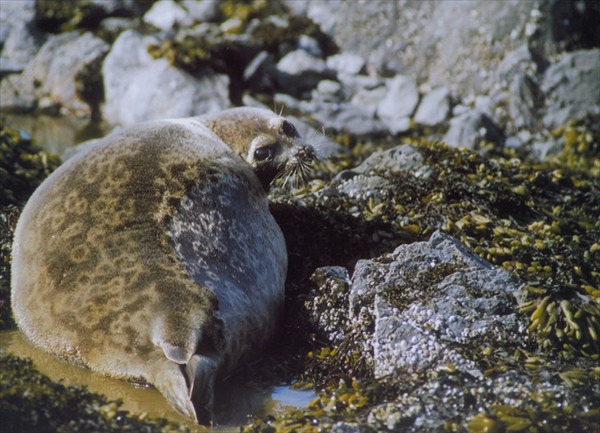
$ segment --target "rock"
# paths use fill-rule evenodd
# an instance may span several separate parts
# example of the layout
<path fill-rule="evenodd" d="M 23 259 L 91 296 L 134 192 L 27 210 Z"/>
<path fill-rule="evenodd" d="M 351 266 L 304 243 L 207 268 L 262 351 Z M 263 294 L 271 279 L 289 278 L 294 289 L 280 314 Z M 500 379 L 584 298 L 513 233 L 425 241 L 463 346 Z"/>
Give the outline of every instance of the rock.
<path fill-rule="evenodd" d="M 474 416 L 484 414 L 480 408 L 494 406 L 506 410 L 517 418 L 512 425 L 520 421 L 545 423 L 547 419 L 541 410 L 527 419 L 520 404 L 533 408 L 541 401 L 531 396 L 545 396 L 552 395 L 554 407 L 550 410 L 560 412 L 560 407 L 567 407 L 571 410 L 587 412 L 589 407 L 597 406 L 597 390 L 588 390 L 584 396 L 574 387 L 569 387 L 560 380 L 558 372 L 538 373 L 536 378 L 520 369 L 511 367 L 497 373 L 492 372 L 482 378 L 455 370 L 451 365 L 431 373 L 429 377 L 404 388 L 402 392 L 391 402 L 383 403 L 370 410 L 367 423 L 379 432 L 436 433 L 446 430 L 449 420 L 462 420 L 461 424 L 469 426 L 471 431 L 488 432 L 508 430 L 494 430 L 499 423 L 489 417 L 485 417 L 476 424 Z M 593 420 L 583 429 L 577 428 L 586 424 L 575 423 L 577 427 L 567 429 L 569 431 L 596 432 Z"/>
<path fill-rule="evenodd" d="M 319 43 L 315 38 L 305 35 L 300 35 L 298 42 L 298 48 L 305 51 L 311 55 L 320 59 L 323 55 L 323 53 Z"/>
<path fill-rule="evenodd" d="M 248 87 L 256 91 L 263 91 L 270 92 L 274 89 L 275 65 L 267 51 L 260 51 L 250 62 L 246 67 L 243 74 L 243 80 Z"/>
<path fill-rule="evenodd" d="M 338 79 L 343 85 L 349 89 L 354 93 L 357 93 L 361 91 L 369 91 L 381 88 L 385 89 L 385 81 L 377 77 L 364 75 L 350 75 L 342 73 L 338 73 Z M 376 109 L 377 104 L 374 104 Z"/>
<path fill-rule="evenodd" d="M 533 158 L 538 161 L 543 161 L 548 157 L 552 155 L 558 155 L 564 147 L 564 140 L 551 137 L 546 137 L 545 139 L 539 140 L 534 141 L 531 147 L 531 153 Z"/>
<path fill-rule="evenodd" d="M 289 94 L 296 96 L 306 96 L 306 92 L 312 90 L 321 79 L 333 78 L 331 71 L 329 71 L 324 60 L 316 57 L 303 50 L 299 49 L 286 54 L 277 64 L 278 75 L 277 79 L 280 89 Z"/>
<path fill-rule="evenodd" d="M 111 40 L 115 40 L 120 33 L 126 30 L 135 26 L 135 22 L 133 18 L 117 17 L 108 17 L 101 21 L 99 27 L 102 32 L 106 34 L 110 35 Z"/>
<path fill-rule="evenodd" d="M 207 68 L 202 75 L 193 76 L 170 65 L 166 58 L 154 59 L 147 53 L 147 45 L 157 42 L 152 36 L 144 36 L 130 29 L 119 36 L 106 58 L 102 67 L 104 79 L 105 99 L 103 110 L 104 118 L 110 123 L 124 126 L 147 120 L 171 117 L 187 117 L 221 110 L 229 106 L 228 93 L 229 79 L 224 75 L 218 75 Z"/>
<path fill-rule="evenodd" d="M 277 67 L 279 71 L 291 75 L 301 75 L 307 73 L 312 73 L 324 75 L 327 70 L 327 64 L 321 59 L 316 57 L 302 49 L 298 49 L 287 54 L 278 62 Z"/>
<path fill-rule="evenodd" d="M 400 412 L 394 403 L 384 403 L 371 410 L 368 417 L 368 423 L 380 429 L 378 430 L 389 431 L 402 431 L 402 427 L 412 423 L 413 419 L 420 413 L 415 410 Z"/>
<path fill-rule="evenodd" d="M 334 344 L 338 344 L 344 335 L 344 331 L 348 326 L 348 298 L 350 278 L 348 272 L 345 268 L 332 266 L 315 270 L 311 279 L 315 286 L 309 295 L 306 302 L 306 307 L 309 313 L 308 321 L 319 333 Z"/>
<path fill-rule="evenodd" d="M 374 117 L 376 115 L 378 106 L 380 102 L 385 96 L 387 93 L 387 89 L 384 85 L 377 87 L 369 89 L 370 88 L 362 88 L 357 90 L 352 97 L 350 103 L 354 106 L 360 108 Z"/>
<path fill-rule="evenodd" d="M 375 433 L 376 431 L 372 426 L 367 425 L 355 423 L 351 423 L 340 421 L 333 425 L 329 431 L 331 433 Z"/>
<path fill-rule="evenodd" d="M 106 16 L 116 16 L 137 17 L 147 12 L 152 2 L 136 0 L 89 0 L 89 3 L 101 8 Z"/>
<path fill-rule="evenodd" d="M 509 90 L 510 96 L 508 99 L 509 105 L 509 114 L 516 129 L 526 128 L 532 130 L 536 130 L 539 124 L 538 119 L 538 111 L 542 108 L 544 101 L 544 96 L 540 90 L 537 81 L 534 77 L 521 73 L 517 73 L 513 78 L 510 84 Z"/>
<path fill-rule="evenodd" d="M 12 28 L 16 26 L 19 27 L 25 24 L 27 25 L 33 23 L 35 16 L 35 8 L 36 0 L 22 0 L 18 1 L 3 1 L 1 10 L 0 11 L 0 47 L 4 45 L 11 32 Z"/>
<path fill-rule="evenodd" d="M 233 17 L 223 22 L 219 25 L 219 29 L 224 33 L 233 35 L 241 33 L 243 31 L 244 23 L 239 17 Z"/>
<path fill-rule="evenodd" d="M 504 144 L 505 137 L 501 129 L 487 116 L 476 110 L 468 109 L 468 110 L 451 119 L 450 122 L 450 127 L 443 140 L 449 145 L 455 147 L 464 147 L 472 150 L 476 149 L 482 141 L 492 142 L 500 146 Z"/>
<path fill-rule="evenodd" d="M 317 87 L 313 92 L 313 100 L 321 100 L 327 102 L 341 102 L 345 99 L 346 95 L 342 86 L 339 82 L 331 80 L 322 80 L 318 83 Z"/>
<path fill-rule="evenodd" d="M 385 126 L 379 121 L 373 118 L 371 113 L 361 108 L 351 104 L 335 104 L 328 106 L 324 105 L 316 110 L 313 114 L 322 124 L 326 128 L 330 128 L 340 132 L 345 132 L 359 136 L 378 136 L 383 135 L 386 131 Z"/>
<path fill-rule="evenodd" d="M 410 117 L 413 113 L 419 101 L 419 96 L 417 86 L 415 80 L 402 75 L 398 75 L 387 83 L 387 90 L 386 94 L 379 104 L 377 110 L 377 114 L 382 121 L 389 129 L 392 134 L 396 134 L 408 130 L 410 126 Z"/>
<path fill-rule="evenodd" d="M 200 22 L 209 22 L 213 21 L 218 17 L 219 13 L 219 3 L 212 0 L 184 0 L 180 2 L 181 6 L 186 9 L 188 13 L 195 21 Z"/>
<path fill-rule="evenodd" d="M 351 173 L 341 172 L 337 180 L 341 183 L 337 190 L 351 198 L 371 199 L 376 199 L 379 201 L 383 201 L 388 197 L 389 193 L 390 184 L 389 180 L 376 174 L 364 175 L 354 175 Z"/>
<path fill-rule="evenodd" d="M 43 44 L 45 37 L 40 31 L 33 26 L 29 24 L 22 23 L 21 25 L 13 25 L 2 49 L 0 57 L 0 76 L 11 73 L 21 72 L 27 64 L 35 55 Z"/>
<path fill-rule="evenodd" d="M 45 35 L 36 27 L 34 22 L 35 14 L 35 1 L 25 0 L 20 2 L 3 2 L 0 23 L 0 45 L 1 49 L 0 58 L 0 77 L 9 74 L 21 72 L 27 64 L 35 55 L 45 40 Z"/>
<path fill-rule="evenodd" d="M 24 116 L 23 115 L 13 116 L 9 114 L 6 117 L 6 122 L 11 124 L 12 127 L 21 131 L 27 131 L 34 143 L 44 143 L 42 148 L 59 156 L 63 163 L 67 158 L 65 154 L 75 147 L 74 145 L 80 142 L 83 137 L 87 137 L 91 135 L 98 136 L 103 133 L 98 130 L 94 131 L 90 126 L 90 120 L 71 116 L 61 116 L 40 114 Z"/>
<path fill-rule="evenodd" d="M 600 114 L 600 48 L 588 50 L 581 50 L 565 54 L 559 62 L 550 66 L 545 72 L 541 87 L 546 96 L 547 110 L 544 120 L 545 127 L 555 128 L 565 124 L 569 120 L 582 118 L 589 114 Z"/>
<path fill-rule="evenodd" d="M 3 97 L 0 107 L 4 109 L 16 109 L 31 108 L 31 101 L 35 101 L 38 108 L 51 111 L 59 111 L 81 117 L 91 117 L 102 97 L 99 71 L 101 62 L 110 47 L 105 42 L 89 33 L 70 32 L 50 37 L 19 77 L 8 83 L 2 82 L 0 91 Z M 14 89 L 14 99 L 9 98 L 8 85 Z M 25 100 L 25 106 L 20 105 Z"/>
<path fill-rule="evenodd" d="M 518 48 L 505 54 L 497 69 L 496 74 L 499 86 L 505 88 L 513 79 L 516 74 L 526 74 L 534 76 L 541 70 L 546 69 L 548 65 L 546 60 L 539 55 L 533 53 L 529 45 L 525 44 Z"/>
<path fill-rule="evenodd" d="M 417 149 L 409 145 L 401 145 L 391 149 L 376 151 L 357 167 L 340 172 L 332 181 L 332 185 L 338 185 L 338 189 L 352 198 L 356 197 L 385 199 L 390 192 L 389 190 L 395 188 L 388 179 L 402 173 L 408 173 L 417 178 L 427 180 L 433 173 L 432 168 L 425 164 L 423 156 Z"/>
<path fill-rule="evenodd" d="M 303 50 L 295 50 L 285 55 L 277 64 L 277 81 L 281 90 L 291 95 L 302 97 L 308 97 L 307 92 L 311 90 L 323 79 L 332 78 L 332 74 L 327 68 L 325 61 L 319 58 L 315 57 Z"/>
<path fill-rule="evenodd" d="M 305 14 L 319 24 L 323 30 L 332 35 L 342 52 L 353 52 L 366 59 L 367 67 L 387 76 L 401 74 L 414 77 L 421 83 L 427 82 L 433 87 L 443 86 L 459 98 L 488 92 L 498 81 L 493 73 L 506 54 L 522 45 L 529 38 L 548 51 L 554 50 L 556 46 L 549 29 L 551 23 L 538 18 L 542 9 L 537 3 L 512 1 L 442 2 L 318 2 L 307 0 L 288 0 L 287 4 L 297 12 Z"/>
<path fill-rule="evenodd" d="M 164 31 L 170 30 L 176 26 L 183 27 L 191 25 L 193 20 L 186 10 L 173 0 L 159 0 L 145 13 L 143 20 L 145 23 L 150 24 Z"/>
<path fill-rule="evenodd" d="M 334 70 L 338 73 L 350 75 L 357 75 L 363 71 L 365 67 L 365 60 L 360 56 L 356 54 L 348 52 L 344 52 L 331 56 L 327 58 L 327 65 L 330 69 Z"/>
<path fill-rule="evenodd" d="M 31 86 L 25 85 L 20 75 L 12 75 L 3 79 L 0 83 L 0 111 L 4 111 L 20 113 L 32 112 L 35 109 L 37 100 L 33 93 Z"/>
<path fill-rule="evenodd" d="M 377 259 L 358 262 L 352 279 L 350 295 L 350 321 L 358 320 L 366 307 L 375 320 L 374 333 L 367 338 L 373 348 L 375 375 L 381 377 L 392 374 L 400 369 L 414 372 L 439 368 L 452 363 L 457 369 L 477 377 L 483 377 L 483 373 L 471 359 L 467 348 L 484 347 L 493 335 L 494 346 L 512 350 L 524 342 L 526 331 L 525 323 L 515 314 L 520 286 L 507 271 L 494 267 L 477 256 L 449 235 L 436 231 L 428 241 L 399 246 L 392 254 Z"/>
<path fill-rule="evenodd" d="M 449 90 L 444 87 L 440 87 L 431 91 L 423 98 L 415 115 L 415 121 L 421 125 L 430 126 L 434 126 L 440 124 L 446 120 L 450 110 L 450 103 Z"/>
<path fill-rule="evenodd" d="M 289 110 L 301 112 L 314 119 L 318 119 L 319 123 L 323 128 L 353 134 L 359 136 L 379 136 L 385 134 L 387 131 L 385 127 L 379 120 L 375 119 L 371 113 L 359 107 L 349 103 L 341 103 L 310 100 L 311 101 L 299 100 L 287 94 L 276 93 L 274 99 L 276 104 L 280 105 Z"/>
<path fill-rule="evenodd" d="M 404 173 L 410 173 L 411 175 L 424 180 L 428 179 L 432 173 L 432 168 L 426 165 L 422 155 L 416 148 L 410 145 L 401 145 L 391 149 L 375 151 L 364 161 L 358 166 L 350 170 L 343 171 L 340 175 L 347 176 L 348 171 L 358 174 L 368 174 L 376 171 L 380 173 L 384 173 L 388 176 L 392 176 Z"/>

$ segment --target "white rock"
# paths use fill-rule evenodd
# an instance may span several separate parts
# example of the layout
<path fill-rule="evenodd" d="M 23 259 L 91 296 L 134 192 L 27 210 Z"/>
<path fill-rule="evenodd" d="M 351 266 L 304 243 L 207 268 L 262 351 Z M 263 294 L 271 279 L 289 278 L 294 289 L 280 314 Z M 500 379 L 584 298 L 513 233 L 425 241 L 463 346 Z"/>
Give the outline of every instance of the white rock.
<path fill-rule="evenodd" d="M 19 103 L 25 103 L 23 109 L 35 108 L 30 104 L 37 102 L 37 106 L 41 109 L 56 109 L 60 111 L 82 117 L 90 117 L 93 108 L 88 102 L 82 99 L 81 90 L 89 91 L 91 86 L 100 86 L 100 82 L 94 83 L 89 81 L 94 79 L 92 69 L 96 67 L 108 51 L 109 47 L 104 41 L 94 36 L 90 33 L 69 32 L 51 36 L 27 66 L 21 75 L 14 78 L 6 84 L 2 82 L 2 98 L 0 108 L 19 109 Z M 13 87 L 13 93 L 6 86 Z M 16 98 L 11 100 L 11 94 Z"/>
<path fill-rule="evenodd" d="M 387 82 L 387 93 L 380 102 L 377 109 L 377 114 L 385 125 L 387 126 L 392 134 L 407 131 L 410 127 L 410 117 L 413 113 L 419 101 L 419 97 L 416 80 L 405 76 L 399 75 Z"/>
<path fill-rule="evenodd" d="M 153 5 L 146 13 L 143 18 L 144 22 L 152 25 L 164 31 L 172 29 L 175 25 L 184 26 L 188 26 L 192 24 L 193 20 L 192 16 L 188 14 L 186 10 L 180 6 L 174 0 L 160 0 Z"/>
<path fill-rule="evenodd" d="M 190 16 L 194 19 L 199 22 L 205 22 L 212 21 L 218 16 L 219 10 L 219 2 L 212 0 L 183 0 L 181 4 L 188 12 Z"/>
<path fill-rule="evenodd" d="M 445 87 L 441 87 L 431 91 L 423 98 L 415 115 L 415 121 L 420 124 L 427 126 L 432 126 L 440 124 L 447 118 L 450 109 L 449 90 Z"/>
<path fill-rule="evenodd" d="M 302 49 L 298 49 L 287 54 L 278 62 L 277 69 L 282 72 L 292 75 L 299 75 L 309 71 L 313 72 L 322 73 L 327 69 L 325 61 L 314 56 Z"/>
<path fill-rule="evenodd" d="M 152 37 L 142 35 L 130 29 L 119 36 L 106 58 L 102 68 L 104 78 L 105 102 L 103 113 L 106 120 L 110 123 L 125 126 L 147 120 L 172 117 L 187 117 L 221 110 L 229 106 L 228 91 L 229 80 L 227 76 L 217 74 L 207 68 L 203 75 L 193 76 L 170 65 L 166 59 L 154 59 L 147 53 L 147 46 L 157 41 Z"/>
<path fill-rule="evenodd" d="M 365 65 L 365 59 L 358 55 L 353 53 L 341 53 L 329 57 L 327 60 L 327 66 L 332 69 L 340 73 L 351 75 L 357 75 L 364 69 Z"/>

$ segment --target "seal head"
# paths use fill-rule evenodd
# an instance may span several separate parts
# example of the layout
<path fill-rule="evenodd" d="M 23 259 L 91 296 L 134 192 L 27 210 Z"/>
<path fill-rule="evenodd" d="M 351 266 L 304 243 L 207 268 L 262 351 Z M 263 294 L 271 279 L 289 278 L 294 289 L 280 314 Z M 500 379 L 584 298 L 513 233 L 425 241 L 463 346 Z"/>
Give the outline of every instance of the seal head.
<path fill-rule="evenodd" d="M 266 191 L 275 177 L 288 175 L 305 177 L 307 167 L 316 157 L 313 147 L 303 142 L 302 138 L 293 124 L 283 117 L 264 109 L 248 107 L 240 107 L 224 111 L 218 114 L 204 116 L 199 119 L 244 159 L 247 163 L 251 165 Z"/>

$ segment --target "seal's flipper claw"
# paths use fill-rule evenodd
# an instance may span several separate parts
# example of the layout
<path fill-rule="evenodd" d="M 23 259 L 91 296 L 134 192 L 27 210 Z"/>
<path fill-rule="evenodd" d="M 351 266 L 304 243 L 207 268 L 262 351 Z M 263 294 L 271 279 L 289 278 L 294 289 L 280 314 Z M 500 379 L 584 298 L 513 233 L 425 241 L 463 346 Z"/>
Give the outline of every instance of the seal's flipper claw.
<path fill-rule="evenodd" d="M 154 384 L 165 397 L 169 403 L 181 413 L 194 421 L 199 422 L 196 410 L 189 396 L 189 388 L 182 366 L 170 362 L 168 367 L 164 367 L 160 369 L 161 375 L 154 380 Z"/>
<path fill-rule="evenodd" d="M 210 425 L 213 420 L 214 386 L 218 368 L 218 362 L 212 357 L 198 354 L 194 354 L 190 359 L 185 368 L 185 373 L 187 377 L 188 389 L 188 396 L 194 406 L 197 416 L 197 423 Z"/>

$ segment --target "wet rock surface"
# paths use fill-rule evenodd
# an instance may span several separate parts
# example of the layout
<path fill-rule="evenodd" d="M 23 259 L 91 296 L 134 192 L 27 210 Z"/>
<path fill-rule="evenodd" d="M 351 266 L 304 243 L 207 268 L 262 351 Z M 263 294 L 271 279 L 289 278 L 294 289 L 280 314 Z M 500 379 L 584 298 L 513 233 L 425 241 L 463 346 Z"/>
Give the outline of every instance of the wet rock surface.
<path fill-rule="evenodd" d="M 320 397 L 308 407 L 271 418 L 252 418 L 243 431 L 427 432 L 596 431 L 600 418 L 600 356 L 599 227 L 600 195 L 597 184 L 600 135 L 600 36 L 592 24 L 600 20 L 600 8 L 595 1 L 311 2 L 155 1 L 95 1 L 65 3 L 50 1 L 4 2 L 0 11 L 0 109 L 89 119 L 114 127 L 165 117 L 193 116 L 241 104 L 280 108 L 308 140 L 318 141 L 323 155 L 308 183 L 295 188 L 274 184 L 270 193 L 271 210 L 285 235 L 290 259 L 285 320 L 278 346 L 250 376 L 311 384 Z M 59 161 L 31 147 L 29 139 L 3 124 L 0 134 L 0 179 L 2 183 L 1 233 L 0 318 L 3 327 L 10 327 L 9 295 L 10 241 L 17 215 L 31 190 Z M 21 359 L 2 358 L 17 382 L 33 372 Z M 18 418 L 21 406 L 33 410 L 44 399 L 25 400 L 0 410 Z M 165 423 L 148 427 L 135 420 L 130 431 L 169 431 Z M 49 417 L 59 428 L 65 420 L 51 410 Z M 35 391 L 52 396 L 52 384 Z M 11 400 L 10 388 L 0 389 Z"/>

